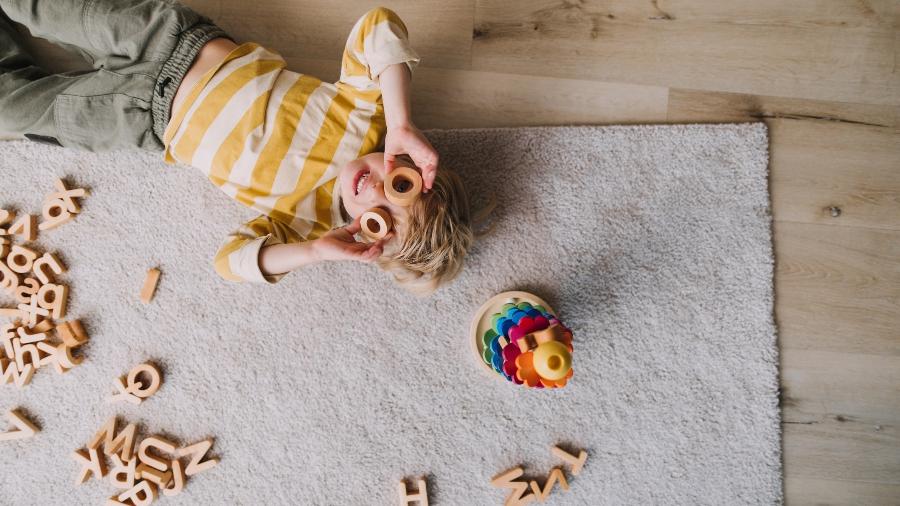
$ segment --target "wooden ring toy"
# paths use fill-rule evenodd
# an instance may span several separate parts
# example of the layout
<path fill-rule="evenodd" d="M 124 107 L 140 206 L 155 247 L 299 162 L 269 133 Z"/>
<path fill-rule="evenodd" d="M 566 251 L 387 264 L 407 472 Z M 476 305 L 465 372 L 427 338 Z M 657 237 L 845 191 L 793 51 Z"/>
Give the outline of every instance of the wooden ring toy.
<path fill-rule="evenodd" d="M 386 198 L 395 205 L 406 207 L 411 205 L 418 198 L 421 193 L 423 185 L 422 177 L 418 171 L 410 167 L 400 166 L 391 171 L 387 176 L 384 183 L 384 190 Z"/>
<path fill-rule="evenodd" d="M 389 233 L 393 226 L 393 221 L 389 212 L 382 208 L 378 207 L 374 207 L 363 213 L 361 219 L 361 229 L 364 235 L 371 240 L 375 241 L 383 238 Z"/>
<path fill-rule="evenodd" d="M 546 302 L 534 294 L 522 291 L 508 291 L 496 295 L 487 301 L 476 311 L 470 327 L 470 341 L 473 345 L 474 351 L 479 358 L 478 360 L 491 375 L 503 378 L 495 373 L 495 368 L 484 362 L 484 350 L 489 347 L 483 341 L 484 333 L 493 328 L 496 321 L 492 322 L 493 315 L 501 311 L 507 303 L 511 303 L 506 309 L 523 302 L 528 302 L 533 307 L 540 307 L 552 315 L 556 314 Z"/>
<path fill-rule="evenodd" d="M 533 363 L 535 371 L 543 378 L 554 381 L 562 379 L 567 375 L 571 368 L 572 357 L 567 347 L 562 343 L 558 341 L 547 341 L 537 347 L 533 352 Z"/>

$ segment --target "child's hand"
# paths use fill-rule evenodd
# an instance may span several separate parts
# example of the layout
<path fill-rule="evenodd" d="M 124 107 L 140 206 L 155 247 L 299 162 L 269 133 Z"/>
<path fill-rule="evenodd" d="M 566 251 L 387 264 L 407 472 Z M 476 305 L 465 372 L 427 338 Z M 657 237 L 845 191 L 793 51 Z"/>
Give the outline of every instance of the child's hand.
<path fill-rule="evenodd" d="M 334 229 L 312 242 L 320 259 L 325 260 L 354 260 L 364 262 L 371 262 L 378 258 L 383 252 L 384 244 L 393 237 L 393 232 L 389 232 L 386 237 L 373 243 L 357 242 L 353 236 L 361 231 L 360 217 L 357 217 L 352 224 L 339 228 Z"/>
<path fill-rule="evenodd" d="M 422 170 L 423 184 L 426 191 L 431 189 L 438 166 L 438 154 L 430 143 L 418 128 L 411 125 L 388 128 L 385 141 L 385 165 L 386 173 L 390 173 L 394 168 L 397 155 L 408 154 L 416 165 Z"/>

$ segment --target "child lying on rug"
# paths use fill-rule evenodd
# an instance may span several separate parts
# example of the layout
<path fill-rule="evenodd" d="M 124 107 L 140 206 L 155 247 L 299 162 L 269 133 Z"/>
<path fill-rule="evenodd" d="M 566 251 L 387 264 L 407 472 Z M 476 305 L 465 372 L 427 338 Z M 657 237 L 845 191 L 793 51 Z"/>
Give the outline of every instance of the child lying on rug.
<path fill-rule="evenodd" d="M 420 59 L 410 45 L 406 26 L 394 12 L 381 7 L 368 12 L 353 26 L 344 50 L 340 81 L 334 84 L 288 70 L 280 54 L 254 43 L 237 44 L 210 20 L 179 4 L 161 0 L 0 0 L 3 14 L 31 29 L 32 34 L 56 42 L 87 57 L 96 71 L 53 75 L 38 67 L 16 39 L 12 24 L 0 15 L 0 131 L 20 134 L 33 141 L 92 151 L 137 147 L 164 152 L 166 163 L 180 162 L 200 169 L 230 197 L 262 214 L 231 234 L 214 259 L 216 271 L 227 280 L 275 283 L 290 271 L 315 262 L 348 259 L 376 263 L 413 291 L 428 292 L 455 277 L 473 240 L 468 199 L 458 175 L 438 167 L 438 155 L 411 119 L 409 95 L 411 72 Z M 386 199 L 382 184 L 387 174 L 397 166 L 420 167 L 425 191 L 411 207 L 399 207 Z M 377 206 L 389 211 L 395 225 L 392 234 L 373 243 L 356 242 L 362 212 Z"/>

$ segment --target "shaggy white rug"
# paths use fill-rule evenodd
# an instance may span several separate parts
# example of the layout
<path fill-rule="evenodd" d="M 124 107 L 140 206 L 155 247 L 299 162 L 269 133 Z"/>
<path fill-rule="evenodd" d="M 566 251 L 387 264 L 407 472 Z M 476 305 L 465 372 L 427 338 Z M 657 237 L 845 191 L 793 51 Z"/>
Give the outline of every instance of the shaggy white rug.
<path fill-rule="evenodd" d="M 554 491 L 549 502 L 556 505 L 769 504 L 782 502 L 776 337 L 773 321 L 773 261 L 767 181 L 767 131 L 763 124 L 727 125 L 527 128 L 428 132 L 447 166 L 462 172 L 478 204 L 491 194 L 500 202 L 494 231 L 475 246 L 462 277 L 430 298 L 419 299 L 400 290 L 373 266 L 347 263 L 315 266 L 289 276 L 276 286 L 230 284 L 216 277 L 210 261 L 226 234 L 253 213 L 232 202 L 190 167 L 166 167 L 154 153 L 89 154 L 22 142 L 0 142 L 0 206 L 36 212 L 57 175 L 92 189 L 76 221 L 40 235 L 41 250 L 57 250 L 70 269 L 70 316 L 82 318 L 91 336 L 84 363 L 64 376 L 42 368 L 28 387 L 0 386 L 0 411 L 20 406 L 44 429 L 33 439 L 0 444 L 0 504 L 39 505 L 101 504 L 114 490 L 106 480 L 74 486 L 77 467 L 71 457 L 112 414 L 142 424 L 145 431 L 189 442 L 213 435 L 220 465 L 190 480 L 182 496 L 159 498 L 162 504 L 204 505 L 397 504 L 397 480 L 426 475 L 432 505 L 501 505 L 506 493 L 489 485 L 492 475 L 517 465 L 526 466 L 526 476 L 542 479 L 558 462 L 548 451 L 556 443 L 590 452 L 583 472 L 570 478 L 570 492 Z M 536 391 L 508 384 L 482 369 L 466 335 L 473 311 L 492 294 L 515 289 L 531 291 L 545 298 L 575 335 L 574 378 L 562 391 Z M 164 367 L 164 387 L 141 406 L 106 403 L 114 378 L 146 359 Z M 155 265 L 164 271 L 155 300 L 146 307 L 137 300 L 146 270 Z"/>

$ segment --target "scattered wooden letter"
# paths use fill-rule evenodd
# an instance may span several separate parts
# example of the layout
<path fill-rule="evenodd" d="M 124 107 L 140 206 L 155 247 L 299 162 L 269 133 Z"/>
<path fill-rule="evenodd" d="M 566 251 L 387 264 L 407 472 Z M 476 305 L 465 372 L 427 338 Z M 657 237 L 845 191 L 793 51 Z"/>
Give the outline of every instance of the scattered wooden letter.
<path fill-rule="evenodd" d="M 158 282 L 160 275 L 159 269 L 154 268 L 149 270 L 148 270 L 140 296 L 141 301 L 145 304 L 149 304 L 152 299 L 157 287 Z"/>
<path fill-rule="evenodd" d="M 572 455 L 558 447 L 554 446 L 551 450 L 551 453 L 555 456 L 561 459 L 570 465 L 572 474 L 576 476 L 581 472 L 582 468 L 585 463 L 588 456 L 585 450 L 581 450 L 577 457 Z"/>
<path fill-rule="evenodd" d="M 400 501 L 400 506 L 405 506 L 412 502 L 418 502 L 420 506 L 428 506 L 428 499 L 426 485 L 426 481 L 423 479 L 417 479 L 417 493 L 412 495 L 409 494 L 406 483 L 402 480 L 399 483 L 398 489 Z"/>
<path fill-rule="evenodd" d="M 37 432 L 39 432 L 39 428 L 25 417 L 22 413 L 15 409 L 7 412 L 7 418 L 14 428 L 0 434 L 0 441 L 5 441 L 23 439 L 34 437 Z"/>
<path fill-rule="evenodd" d="M 215 466 L 218 462 L 218 458 L 210 458 L 205 461 L 201 461 L 212 446 L 214 440 L 210 439 L 206 439 L 183 448 L 178 449 L 176 453 L 177 458 L 190 455 L 191 459 L 185 470 L 186 476 L 192 476 L 196 474 L 207 470 Z"/>

